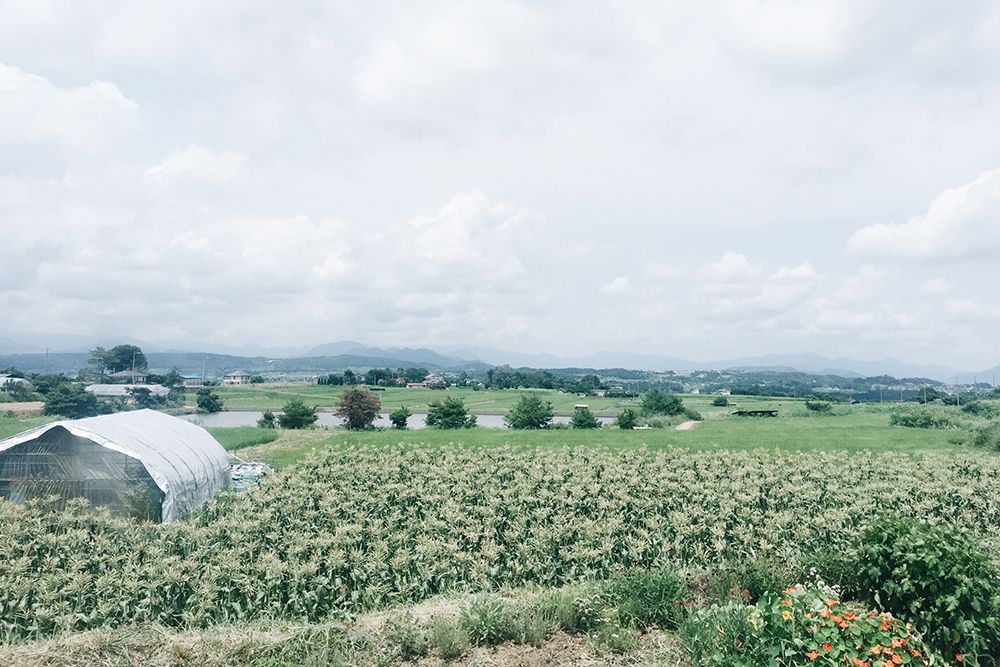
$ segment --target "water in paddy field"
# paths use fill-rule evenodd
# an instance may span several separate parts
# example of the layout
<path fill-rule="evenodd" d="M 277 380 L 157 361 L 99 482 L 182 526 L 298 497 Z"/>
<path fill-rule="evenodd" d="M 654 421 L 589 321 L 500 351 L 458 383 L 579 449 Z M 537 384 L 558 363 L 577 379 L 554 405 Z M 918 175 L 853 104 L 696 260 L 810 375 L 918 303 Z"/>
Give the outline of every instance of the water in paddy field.
<path fill-rule="evenodd" d="M 212 414 L 196 414 L 180 415 L 181 418 L 204 427 L 226 427 L 255 426 L 263 413 L 259 411 L 226 411 Z M 503 415 L 477 415 L 477 426 L 488 428 L 506 428 Z M 328 426 L 333 427 L 342 425 L 343 420 L 332 413 L 320 412 L 318 416 L 317 426 Z M 414 413 L 408 420 L 408 427 L 412 429 L 421 429 L 426 427 L 425 422 L 426 413 Z M 391 423 L 388 417 L 388 413 L 381 413 L 375 423 L 376 427 L 391 428 Z M 557 416 L 553 418 L 553 423 L 568 424 L 571 418 L 567 416 Z M 603 424 L 611 423 L 614 419 L 610 417 L 598 417 L 599 421 Z M 276 410 L 275 415 L 282 414 Z"/>

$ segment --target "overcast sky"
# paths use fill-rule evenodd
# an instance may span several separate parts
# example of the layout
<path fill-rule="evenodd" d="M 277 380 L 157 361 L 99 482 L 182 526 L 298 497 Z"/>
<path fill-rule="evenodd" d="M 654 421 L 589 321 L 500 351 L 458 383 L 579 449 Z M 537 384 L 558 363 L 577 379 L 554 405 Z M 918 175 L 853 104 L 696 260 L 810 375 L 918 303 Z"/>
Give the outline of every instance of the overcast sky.
<path fill-rule="evenodd" d="M 477 345 L 569 355 L 612 349 L 706 359 L 780 352 L 811 352 L 871 359 L 887 356 L 975 369 L 1000 363 L 1000 5 L 993 2 L 503 2 L 410 2 L 0 1 L 0 338 L 62 334 L 202 350 L 309 345 L 347 338 L 375 345 Z"/>

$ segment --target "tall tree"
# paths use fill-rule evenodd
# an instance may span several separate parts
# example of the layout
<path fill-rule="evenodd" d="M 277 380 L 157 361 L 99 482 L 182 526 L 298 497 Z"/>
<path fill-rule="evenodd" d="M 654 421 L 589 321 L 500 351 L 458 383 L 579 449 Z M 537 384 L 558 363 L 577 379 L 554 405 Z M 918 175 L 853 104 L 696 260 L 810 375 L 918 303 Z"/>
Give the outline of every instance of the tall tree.
<path fill-rule="evenodd" d="M 381 403 L 379 398 L 374 392 L 356 388 L 345 391 L 341 396 L 335 413 L 344 420 L 345 426 L 350 430 L 366 430 L 371 428 L 381 409 Z"/>
<path fill-rule="evenodd" d="M 91 351 L 90 363 L 101 373 L 113 373 L 128 369 L 145 370 L 148 366 L 148 362 L 142 350 L 138 346 L 126 344 L 116 346 L 108 350 L 98 347 Z"/>

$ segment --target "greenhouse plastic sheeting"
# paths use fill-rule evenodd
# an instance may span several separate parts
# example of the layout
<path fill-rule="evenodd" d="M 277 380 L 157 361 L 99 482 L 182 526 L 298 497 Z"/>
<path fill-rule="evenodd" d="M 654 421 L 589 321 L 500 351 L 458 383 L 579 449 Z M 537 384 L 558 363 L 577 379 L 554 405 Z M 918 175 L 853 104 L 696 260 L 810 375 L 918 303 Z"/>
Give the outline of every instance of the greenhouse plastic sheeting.
<path fill-rule="evenodd" d="M 77 420 L 57 421 L 0 441 L 0 496 L 16 501 L 32 497 L 56 496 L 62 504 L 71 497 L 87 497 L 92 504 L 108 506 L 112 511 L 170 522 L 184 516 L 230 485 L 230 467 L 227 453 L 204 428 L 153 410 L 141 410 Z"/>

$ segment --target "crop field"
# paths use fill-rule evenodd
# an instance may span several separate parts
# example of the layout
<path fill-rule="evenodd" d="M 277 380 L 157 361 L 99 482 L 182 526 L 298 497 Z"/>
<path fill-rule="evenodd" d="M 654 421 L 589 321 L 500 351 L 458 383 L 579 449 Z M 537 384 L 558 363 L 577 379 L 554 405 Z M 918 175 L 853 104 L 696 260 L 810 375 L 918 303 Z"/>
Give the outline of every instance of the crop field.
<path fill-rule="evenodd" d="M 698 567 L 758 557 L 796 563 L 816 553 L 844 547 L 873 517 L 886 513 L 942 519 L 971 530 L 997 555 L 1000 500 L 995 488 L 1000 459 L 976 454 L 917 454 L 728 452 L 725 456 L 670 447 L 619 449 L 433 446 L 387 447 L 343 444 L 277 475 L 255 493 L 221 496 L 199 515 L 171 525 L 142 524 L 81 510 L 55 515 L 35 505 L 0 504 L 0 631 L 7 639 L 39 637 L 57 632 L 140 622 L 193 627 L 265 617 L 313 622 L 453 591 L 477 591 L 532 584 L 552 586 L 603 578 L 621 571 L 666 565 Z"/>

